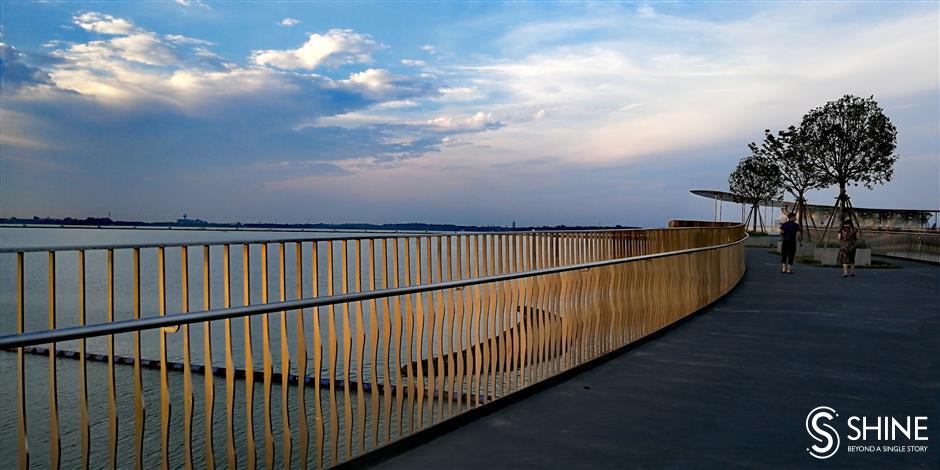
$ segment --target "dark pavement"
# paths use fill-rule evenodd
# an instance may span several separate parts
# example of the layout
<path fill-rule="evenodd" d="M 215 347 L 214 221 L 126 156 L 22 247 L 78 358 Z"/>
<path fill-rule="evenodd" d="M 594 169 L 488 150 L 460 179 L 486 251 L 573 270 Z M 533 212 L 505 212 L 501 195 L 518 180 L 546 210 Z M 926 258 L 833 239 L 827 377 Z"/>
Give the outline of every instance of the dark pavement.
<path fill-rule="evenodd" d="M 840 279 L 838 269 L 797 266 L 792 277 L 779 274 L 778 258 L 763 249 L 747 249 L 748 271 L 739 287 L 728 296 L 652 341 L 646 342 L 597 367 L 380 464 L 381 468 L 722 468 L 733 467 L 836 468 L 909 467 L 940 468 L 940 266 L 891 260 L 903 269 L 862 269 L 856 278 Z M 880 442 L 870 438 L 864 445 L 928 445 L 925 453 L 849 452 L 847 446 L 864 444 L 848 440 L 847 417 L 927 416 L 927 441 Z M 842 439 L 838 452 L 827 460 L 816 460 L 806 450 L 814 443 L 803 426 L 810 410 L 823 405 L 832 407 L 840 414 L 832 424 Z"/>

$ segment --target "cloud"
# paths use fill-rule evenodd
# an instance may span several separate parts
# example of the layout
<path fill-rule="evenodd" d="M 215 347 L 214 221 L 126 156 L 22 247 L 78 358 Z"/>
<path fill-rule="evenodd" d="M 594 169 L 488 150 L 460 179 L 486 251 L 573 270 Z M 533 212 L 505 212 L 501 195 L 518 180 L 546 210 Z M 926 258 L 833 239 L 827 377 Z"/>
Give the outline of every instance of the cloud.
<path fill-rule="evenodd" d="M 231 110 L 241 105 L 272 109 L 280 107 L 285 117 L 300 121 L 303 116 L 320 116 L 347 112 L 386 102 L 403 102 L 419 97 L 436 95 L 436 88 L 424 80 L 393 74 L 383 69 L 372 68 L 352 73 L 346 79 L 335 79 L 312 73 L 303 73 L 268 67 L 242 66 L 224 59 L 211 50 L 212 42 L 177 34 L 159 34 L 136 27 L 129 20 L 92 12 L 75 16 L 74 21 L 96 31 L 111 31 L 111 38 L 80 43 L 55 43 L 49 57 L 54 58 L 44 70 L 27 67 L 12 48 L 4 48 L 4 81 L 19 83 L 29 79 L 35 84 L 55 85 L 54 90 L 73 92 L 107 105 L 148 112 L 154 105 L 188 115 L 230 119 Z M 305 47 L 327 51 L 317 60 L 321 63 L 357 62 L 367 60 L 366 53 L 386 47 L 365 35 L 346 30 L 333 30 L 323 36 L 312 35 Z"/>
<path fill-rule="evenodd" d="M 114 17 L 110 15 L 94 12 L 87 12 L 73 18 L 73 23 L 85 30 L 108 35 L 125 35 L 133 33 L 136 28 L 132 22 L 124 19 Z"/>
<path fill-rule="evenodd" d="M 332 29 L 322 35 L 315 33 L 309 35 L 308 40 L 300 47 L 296 49 L 278 50 L 258 50 L 252 52 L 252 59 L 254 63 L 284 69 L 297 69 L 314 70 L 322 65 L 333 66 L 348 64 L 368 63 L 372 61 L 372 53 L 388 48 L 365 34 L 361 34 L 349 29 Z"/>
<path fill-rule="evenodd" d="M 648 4 L 643 4 L 638 6 L 636 10 L 638 17 L 651 18 L 656 16 L 656 12 L 652 6 Z"/>
<path fill-rule="evenodd" d="M 200 45 L 201 46 L 211 46 L 215 44 L 210 41 L 188 37 L 182 35 L 168 34 L 163 37 L 168 41 L 175 44 Z"/>
<path fill-rule="evenodd" d="M 494 119 L 492 113 L 486 113 L 481 111 L 476 113 L 471 116 L 463 118 L 456 118 L 452 116 L 442 116 L 433 118 L 427 121 L 430 128 L 442 131 L 452 132 L 456 131 L 461 133 L 466 132 L 472 132 L 486 130 L 494 130 L 504 126 L 504 124 Z"/>
<path fill-rule="evenodd" d="M 422 45 L 420 49 L 425 52 L 433 55 L 437 53 L 436 47 L 432 45 L 428 44 L 424 44 L 426 45 Z"/>
<path fill-rule="evenodd" d="M 460 86 L 456 87 L 443 87 L 438 90 L 441 96 L 439 98 L 441 101 L 456 102 L 476 101 L 485 98 L 486 94 L 477 87 L 471 86 Z"/>
<path fill-rule="evenodd" d="M 442 135 L 419 127 L 397 126 L 384 121 L 371 128 L 311 127 L 297 124 L 323 117 L 349 114 L 373 107 L 389 110 L 411 109 L 438 95 L 439 84 L 373 67 L 354 71 L 339 79 L 308 72 L 232 62 L 214 53 L 211 42 L 180 35 L 151 32 L 135 26 L 120 34 L 79 43 L 56 43 L 42 68 L 31 66 L 19 52 L 4 43 L 0 54 L 4 96 L 2 108 L 4 124 L 0 130 L 4 153 L 4 182 L 17 181 L 28 171 L 97 167 L 104 168 L 79 185 L 61 186 L 71 188 L 108 186 L 110 191 L 136 191 L 115 181 L 129 180 L 143 171 L 150 179 L 183 182 L 175 172 L 189 163 L 203 161 L 209 166 L 224 164 L 235 177 L 257 185 L 259 178 L 283 178 L 277 171 L 337 176 L 369 166 L 386 166 L 437 151 Z M 359 44 L 339 47 L 349 55 L 383 47 L 365 36 L 343 30 L 341 36 Z M 23 194 L 29 187 L 9 183 L 3 195 Z M 293 165 L 264 166 L 272 160 L 284 162 L 322 162 Z M 68 151 L 40 143 L 68 142 Z M 333 52 L 323 63 L 347 60 Z M 110 16 L 108 23 L 133 24 Z M 71 191 L 49 191 L 49 197 Z"/>
<path fill-rule="evenodd" d="M 283 19 L 278 23 L 281 26 L 287 27 L 291 27 L 300 24 L 301 22 L 300 20 L 288 17 Z"/>
<path fill-rule="evenodd" d="M 828 17 L 846 14 L 824 10 L 810 13 L 772 6 L 732 21 L 713 21 L 672 16 L 659 12 L 641 17 L 607 15 L 621 26 L 601 29 L 559 45 L 540 45 L 511 60 L 488 60 L 461 68 L 466 81 L 500 99 L 500 109 L 545 109 L 554 118 L 537 126 L 517 126 L 499 134 L 498 148 L 528 148 L 531 153 L 564 152 L 569 160 L 589 164 L 629 161 L 746 139 L 756 130 L 796 123 L 804 112 L 848 92 L 885 99 L 937 88 L 937 35 L 935 15 L 899 14 L 868 20 L 864 28 Z M 506 38 L 521 38 L 522 33 L 509 31 Z M 581 18 L 568 18 L 571 24 L 581 24 Z M 695 40 L 675 41 L 675 37 L 689 37 Z"/>
<path fill-rule="evenodd" d="M 52 84 L 48 73 L 38 68 L 30 66 L 24 62 L 24 55 L 10 45 L 0 42 L 0 75 L 3 85 L 0 89 L 0 93 L 5 92 L 10 92 L 24 86 L 41 85 L 45 85 Z"/>
<path fill-rule="evenodd" d="M 422 67 L 427 65 L 426 61 L 414 59 L 404 59 L 400 61 L 403 65 L 413 67 Z"/>
<path fill-rule="evenodd" d="M 433 96 L 433 88 L 429 83 L 400 75 L 395 75 L 384 69 L 370 69 L 364 71 L 352 73 L 348 79 L 340 80 L 335 83 L 341 86 L 357 91 L 363 95 L 373 97 L 377 102 L 386 101 L 398 101 L 417 96 Z"/>
<path fill-rule="evenodd" d="M 206 10 L 210 9 L 209 5 L 208 5 L 201 0 L 176 0 L 176 3 L 182 6 L 187 7 L 198 7 Z"/>

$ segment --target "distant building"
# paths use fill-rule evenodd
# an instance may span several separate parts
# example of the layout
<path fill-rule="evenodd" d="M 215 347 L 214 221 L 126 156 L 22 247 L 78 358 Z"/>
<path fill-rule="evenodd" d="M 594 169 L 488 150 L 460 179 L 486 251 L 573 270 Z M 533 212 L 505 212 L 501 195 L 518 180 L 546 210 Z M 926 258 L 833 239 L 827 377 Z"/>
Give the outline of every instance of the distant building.
<path fill-rule="evenodd" d="M 183 214 L 183 217 L 176 220 L 176 225 L 187 226 L 207 226 L 210 224 L 206 221 L 201 219 L 189 219 L 187 214 Z"/>

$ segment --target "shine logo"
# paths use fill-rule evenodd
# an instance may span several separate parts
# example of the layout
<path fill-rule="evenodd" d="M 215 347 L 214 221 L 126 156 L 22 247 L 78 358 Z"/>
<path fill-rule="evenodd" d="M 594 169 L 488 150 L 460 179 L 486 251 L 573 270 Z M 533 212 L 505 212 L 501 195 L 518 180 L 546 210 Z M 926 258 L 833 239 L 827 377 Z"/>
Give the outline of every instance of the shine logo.
<path fill-rule="evenodd" d="M 828 423 L 833 421 L 838 415 L 834 409 L 826 406 L 821 406 L 814 409 L 807 415 L 805 424 L 807 432 L 817 443 L 806 449 L 810 455 L 818 459 L 826 459 L 833 456 L 839 450 L 840 440 L 839 435 L 835 428 Z M 825 422 L 820 423 L 821 419 Z"/>

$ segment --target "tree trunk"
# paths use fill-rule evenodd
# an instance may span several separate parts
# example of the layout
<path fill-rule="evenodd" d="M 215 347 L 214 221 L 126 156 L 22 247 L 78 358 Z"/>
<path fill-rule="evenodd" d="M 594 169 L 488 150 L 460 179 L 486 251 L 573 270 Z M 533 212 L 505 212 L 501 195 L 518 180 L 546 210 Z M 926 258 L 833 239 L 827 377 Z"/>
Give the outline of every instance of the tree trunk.
<path fill-rule="evenodd" d="M 849 207 L 848 198 L 846 190 L 846 183 L 840 183 L 839 186 L 840 191 L 838 197 L 837 201 L 838 211 L 839 216 L 838 223 L 840 227 L 847 216 L 851 217 L 851 214 L 849 214 Z"/>
<path fill-rule="evenodd" d="M 804 195 L 805 193 L 802 192 L 797 195 L 795 211 L 797 216 L 797 222 L 800 228 L 800 232 L 805 234 L 808 241 L 812 241 L 812 236 L 808 227 L 804 227 L 807 218 L 806 213 L 806 201 Z"/>

